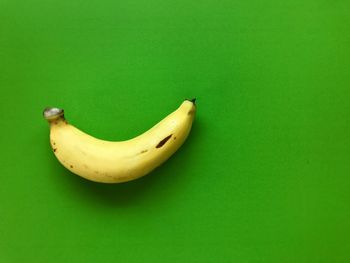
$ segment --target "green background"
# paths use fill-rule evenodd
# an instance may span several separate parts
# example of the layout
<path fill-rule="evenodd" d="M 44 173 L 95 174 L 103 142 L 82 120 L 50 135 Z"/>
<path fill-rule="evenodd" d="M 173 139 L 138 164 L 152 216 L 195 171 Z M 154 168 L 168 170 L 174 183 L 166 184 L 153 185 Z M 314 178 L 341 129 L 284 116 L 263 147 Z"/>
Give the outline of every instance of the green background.
<path fill-rule="evenodd" d="M 349 0 L 241 1 L 232 0 L 214 1 L 162 0 L 28 1 L 0 0 L 0 61 L 1 117 L 0 250 L 0 262 L 281 262 L 350 262 L 350 15 Z M 189 140 L 167 163 L 148 176 L 130 183 L 115 185 L 96 184 L 79 178 L 63 168 L 54 157 L 49 145 L 49 128 L 41 114 L 45 105 L 65 108 L 67 119 L 73 124 L 96 137 L 112 140 L 124 140 L 140 134 L 179 106 L 183 98 L 198 97 L 198 112 Z"/>

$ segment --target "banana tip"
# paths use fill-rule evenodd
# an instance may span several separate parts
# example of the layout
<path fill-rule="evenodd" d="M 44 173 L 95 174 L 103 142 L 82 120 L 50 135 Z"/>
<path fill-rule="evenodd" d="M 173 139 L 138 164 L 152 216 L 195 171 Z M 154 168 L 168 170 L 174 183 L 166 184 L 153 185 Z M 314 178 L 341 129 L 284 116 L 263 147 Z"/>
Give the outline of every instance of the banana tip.
<path fill-rule="evenodd" d="M 191 102 L 195 105 L 196 105 L 195 101 L 196 103 L 196 98 L 191 98 L 193 99 L 185 99 Z"/>

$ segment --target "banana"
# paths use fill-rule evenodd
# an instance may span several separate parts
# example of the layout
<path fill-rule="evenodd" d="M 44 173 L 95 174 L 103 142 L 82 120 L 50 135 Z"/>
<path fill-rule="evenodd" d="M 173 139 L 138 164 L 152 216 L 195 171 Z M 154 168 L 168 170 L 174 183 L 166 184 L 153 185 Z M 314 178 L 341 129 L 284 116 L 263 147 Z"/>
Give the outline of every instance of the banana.
<path fill-rule="evenodd" d="M 57 108 L 46 108 L 43 113 L 45 119 L 49 122 L 50 128 L 50 141 L 53 152 L 62 165 L 74 173 L 86 179 L 97 182 L 106 183 L 119 183 L 134 180 L 147 174 L 162 164 L 173 154 L 179 149 L 186 139 L 191 129 L 192 123 L 194 119 L 196 110 L 195 99 L 184 101 L 179 108 L 166 117 L 152 128 L 140 135 L 130 140 L 113 142 L 95 138 L 85 133 L 67 122 L 64 116 L 64 110 Z"/>

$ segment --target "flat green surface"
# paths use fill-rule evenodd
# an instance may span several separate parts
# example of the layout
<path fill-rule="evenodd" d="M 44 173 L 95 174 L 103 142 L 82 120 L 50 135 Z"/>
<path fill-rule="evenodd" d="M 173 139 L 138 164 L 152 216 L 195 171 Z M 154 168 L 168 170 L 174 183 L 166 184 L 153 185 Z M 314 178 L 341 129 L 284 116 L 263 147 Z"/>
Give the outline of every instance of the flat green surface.
<path fill-rule="evenodd" d="M 350 4 L 349 0 L 327 1 L 323 0 L 269 1 L 248 0 L 200 1 L 177 0 L 87 1 L 0 0 L 0 78 L 1 100 L 0 108 L 1 172 L 0 197 L 0 262 L 240 262 L 350 262 Z M 148 176 L 133 182 L 117 185 L 96 184 L 79 178 L 63 168 L 55 158 L 49 146 L 48 125 L 41 115 L 43 108 L 48 105 L 63 107 L 70 122 L 83 130 L 100 138 L 118 140 L 131 138 L 146 130 L 180 105 L 183 98 L 198 97 L 198 112 L 189 140 L 167 163 Z"/>

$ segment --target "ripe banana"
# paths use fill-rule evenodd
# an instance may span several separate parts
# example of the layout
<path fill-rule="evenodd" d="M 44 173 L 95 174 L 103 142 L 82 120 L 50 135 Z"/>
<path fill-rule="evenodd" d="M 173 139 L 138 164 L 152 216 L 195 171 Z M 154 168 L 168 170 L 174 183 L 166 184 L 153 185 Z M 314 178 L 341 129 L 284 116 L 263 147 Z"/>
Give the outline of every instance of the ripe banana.
<path fill-rule="evenodd" d="M 169 158 L 172 154 L 176 152 L 186 139 L 191 129 L 192 123 L 196 112 L 195 99 L 191 100 L 185 100 L 178 109 L 169 115 L 149 130 L 142 134 L 132 139 L 124 141 L 116 142 L 101 140 L 91 136 L 83 132 L 67 122 L 65 118 L 63 109 L 55 108 L 46 108 L 43 113 L 45 119 L 49 122 L 50 128 L 50 140 L 51 146 L 55 155 L 60 162 L 64 166 L 72 172 L 82 177 L 92 181 L 106 183 L 118 183 L 125 182 L 136 179 L 147 174 L 159 166 Z"/>

